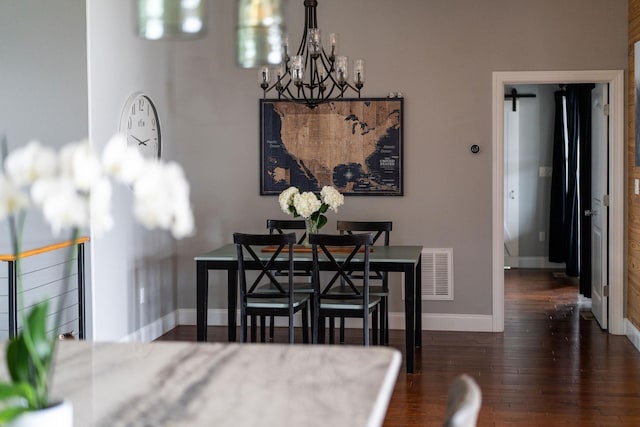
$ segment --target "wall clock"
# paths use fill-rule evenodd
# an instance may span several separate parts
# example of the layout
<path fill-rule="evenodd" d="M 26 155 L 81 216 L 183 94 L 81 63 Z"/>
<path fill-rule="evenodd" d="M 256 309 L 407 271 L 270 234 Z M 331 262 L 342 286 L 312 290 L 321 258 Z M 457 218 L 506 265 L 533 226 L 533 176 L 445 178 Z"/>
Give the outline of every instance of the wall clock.
<path fill-rule="evenodd" d="M 126 101 L 122 111 L 120 123 L 120 131 L 126 138 L 128 145 L 136 147 L 144 157 L 148 158 L 157 159 L 161 158 L 161 132 L 160 123 L 156 107 L 149 96 L 141 92 L 135 92 Z"/>

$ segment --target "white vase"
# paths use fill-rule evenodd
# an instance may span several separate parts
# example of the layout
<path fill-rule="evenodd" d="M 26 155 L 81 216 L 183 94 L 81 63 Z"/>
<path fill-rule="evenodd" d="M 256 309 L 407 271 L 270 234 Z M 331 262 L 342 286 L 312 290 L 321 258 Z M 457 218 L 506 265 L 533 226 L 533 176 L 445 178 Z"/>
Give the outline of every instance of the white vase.
<path fill-rule="evenodd" d="M 22 414 L 11 422 L 7 424 L 7 427 L 42 427 L 46 426 L 57 427 L 73 427 L 73 414 L 72 405 L 69 400 L 64 400 L 44 409 L 27 412 Z"/>

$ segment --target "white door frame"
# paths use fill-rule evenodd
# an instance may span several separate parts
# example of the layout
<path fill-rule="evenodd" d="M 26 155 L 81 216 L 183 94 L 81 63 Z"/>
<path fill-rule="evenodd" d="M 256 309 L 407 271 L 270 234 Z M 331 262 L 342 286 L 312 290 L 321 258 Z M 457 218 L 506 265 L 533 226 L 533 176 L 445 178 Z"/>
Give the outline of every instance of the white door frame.
<path fill-rule="evenodd" d="M 504 199 L 504 95 L 505 85 L 522 84 L 595 83 L 609 83 L 609 109 L 610 128 L 609 161 L 609 276 L 609 332 L 613 334 L 624 334 L 624 310 L 623 303 L 624 281 L 624 177 L 625 165 L 624 156 L 626 144 L 624 137 L 624 70 L 594 70 L 592 71 L 533 71 L 493 72 L 492 107 L 493 114 L 492 169 L 493 204 L 492 209 L 492 290 L 493 295 L 492 320 L 492 331 L 497 332 L 504 332 L 504 240 L 503 219 Z"/>

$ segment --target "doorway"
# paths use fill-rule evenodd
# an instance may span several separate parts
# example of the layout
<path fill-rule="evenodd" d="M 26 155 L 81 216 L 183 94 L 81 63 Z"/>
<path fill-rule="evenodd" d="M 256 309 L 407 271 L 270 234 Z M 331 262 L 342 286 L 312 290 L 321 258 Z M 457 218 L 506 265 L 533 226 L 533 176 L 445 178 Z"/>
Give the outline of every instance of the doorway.
<path fill-rule="evenodd" d="M 574 295 L 583 301 L 582 308 L 591 311 L 603 329 L 607 328 L 607 297 L 602 288 L 607 276 L 607 204 L 603 197 L 607 192 L 608 102 L 608 83 L 580 85 L 548 84 L 507 86 L 505 91 L 504 198 L 504 227 L 505 271 L 512 267 L 530 269 L 554 270 L 554 276 L 567 275 L 579 284 Z"/>
<path fill-rule="evenodd" d="M 493 318 L 493 331 L 499 332 L 504 330 L 504 202 L 504 164 L 505 142 L 504 103 L 505 86 L 521 84 L 600 83 L 608 83 L 610 90 L 609 115 L 610 120 L 608 157 L 609 163 L 609 207 L 610 223 L 608 253 L 610 262 L 608 279 L 610 316 L 609 321 L 609 332 L 613 334 L 624 334 L 623 311 L 623 261 L 624 187 L 623 183 L 624 173 L 624 75 L 622 70 L 608 71 L 516 72 L 494 72 L 493 77 L 493 230 L 492 236 Z"/>

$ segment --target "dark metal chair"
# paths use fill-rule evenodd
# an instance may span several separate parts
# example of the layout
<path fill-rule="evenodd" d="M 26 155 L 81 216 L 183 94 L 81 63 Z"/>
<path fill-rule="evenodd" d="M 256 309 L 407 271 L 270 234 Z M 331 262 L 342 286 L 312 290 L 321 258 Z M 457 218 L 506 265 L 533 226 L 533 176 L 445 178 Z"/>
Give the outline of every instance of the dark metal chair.
<path fill-rule="evenodd" d="M 373 244 L 381 244 L 387 247 L 390 243 L 390 233 L 392 230 L 392 221 L 337 221 L 337 230 L 342 234 L 352 234 L 355 232 L 369 232 L 373 233 Z M 370 285 L 370 295 L 381 297 L 380 308 L 380 342 L 386 345 L 389 343 L 389 305 L 388 272 L 371 271 L 369 278 L 371 280 L 381 281 L 379 285 Z M 344 322 L 341 318 L 340 333 L 340 343 L 344 342 Z M 353 279 L 362 279 L 362 275 L 350 271 L 349 276 Z"/>
<path fill-rule="evenodd" d="M 293 271 L 293 248 L 296 241 L 295 233 L 270 235 L 266 234 L 250 234 L 234 233 L 233 237 L 237 250 L 240 296 L 241 320 L 241 342 L 247 342 L 247 317 L 251 315 L 251 335 L 252 341 L 256 341 L 256 319 L 259 315 L 263 320 L 265 316 L 288 316 L 289 340 L 290 344 L 294 342 L 294 313 L 302 311 L 303 342 L 308 343 L 308 302 L 311 297 L 307 294 L 294 293 L 293 276 L 288 275 L 285 283 L 281 283 L 275 276 L 273 272 L 277 258 L 286 252 L 287 258 L 287 271 Z M 268 260 L 261 260 L 258 254 L 262 246 L 276 246 Z M 247 280 L 247 263 L 251 263 L 251 270 L 256 272 L 257 276 L 250 284 Z M 261 335 L 264 342 L 264 321 Z M 282 265 L 277 268 L 281 269 Z"/>
<path fill-rule="evenodd" d="M 369 318 L 371 314 L 373 329 L 373 345 L 378 343 L 377 320 L 380 297 L 370 296 L 369 289 L 370 268 L 369 264 L 370 248 L 373 242 L 372 234 L 333 235 L 313 234 L 309 236 L 309 241 L 312 246 L 313 262 L 313 282 L 315 297 L 313 311 L 316 317 L 312 323 L 313 334 L 313 342 L 324 342 L 325 318 L 329 318 L 330 330 L 330 343 L 334 343 L 334 334 L 335 318 L 361 318 L 363 322 L 363 341 L 365 346 L 369 346 Z M 323 266 L 323 270 L 329 271 L 329 280 L 321 282 L 320 265 L 319 260 L 321 256 L 328 260 L 328 265 Z M 353 272 L 362 272 L 362 286 L 355 286 L 349 274 Z M 354 262 L 356 255 L 359 260 Z"/>
<path fill-rule="evenodd" d="M 269 234 L 282 234 L 293 231 L 304 231 L 297 238 L 296 245 L 301 245 L 306 237 L 306 226 L 304 220 L 290 220 L 268 219 L 266 224 Z M 292 273 L 294 277 L 303 277 L 307 279 L 294 280 L 294 292 L 309 295 L 313 299 L 313 288 L 311 284 L 311 270 L 296 270 Z M 274 333 L 274 318 L 270 316 L 269 331 L 269 337 L 273 341 Z M 274 275 L 278 277 L 290 275 L 288 271 L 273 271 Z M 265 319 L 263 318 L 260 320 L 264 323 Z M 313 320 L 313 313 L 311 319 Z"/>
<path fill-rule="evenodd" d="M 297 239 L 297 244 L 300 245 L 304 240 L 306 236 L 306 231 L 305 220 L 285 220 L 267 219 L 267 228 L 270 234 L 284 234 L 285 231 L 290 232 L 293 230 L 297 231 L 301 230 L 305 230 Z"/>

